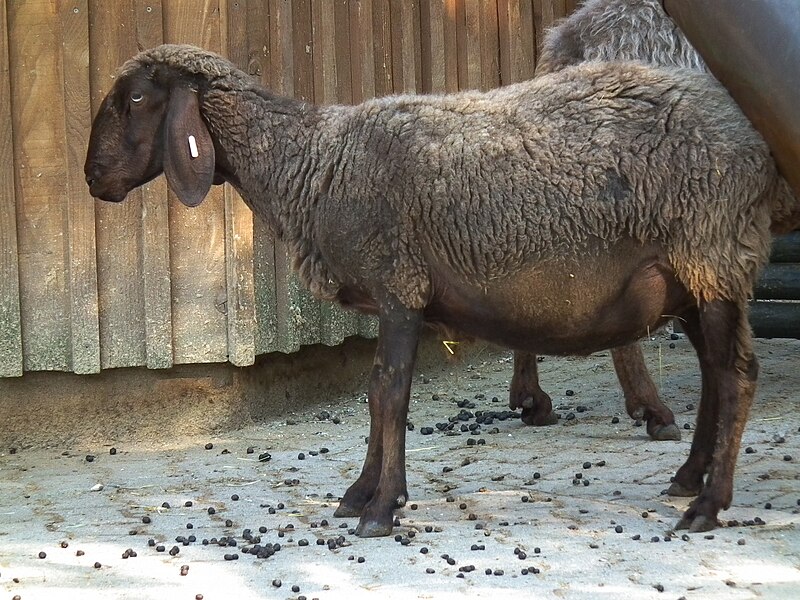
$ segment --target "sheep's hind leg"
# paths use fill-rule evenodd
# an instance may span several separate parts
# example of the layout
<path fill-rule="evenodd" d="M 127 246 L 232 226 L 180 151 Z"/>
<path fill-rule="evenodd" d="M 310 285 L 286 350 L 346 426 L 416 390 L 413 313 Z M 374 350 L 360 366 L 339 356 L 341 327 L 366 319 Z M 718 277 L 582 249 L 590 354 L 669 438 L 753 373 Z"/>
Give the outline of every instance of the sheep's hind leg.
<path fill-rule="evenodd" d="M 712 301 L 701 307 L 698 320 L 687 319 L 686 331 L 697 350 L 701 366 L 703 390 L 698 413 L 698 420 L 689 458 L 679 470 L 668 493 L 675 495 L 687 495 L 693 492 L 699 492 L 676 527 L 694 532 L 708 531 L 716 527 L 718 511 L 729 507 L 732 499 L 734 470 L 744 428 L 754 396 L 758 371 L 758 365 L 752 351 L 752 339 L 745 307 L 729 301 Z M 707 470 L 708 474 L 704 487 L 701 479 Z"/>
<path fill-rule="evenodd" d="M 689 457 L 678 470 L 668 490 L 669 494 L 675 496 L 696 496 L 702 491 L 704 477 L 711 463 L 714 450 L 714 441 L 717 435 L 718 395 L 716 390 L 717 376 L 711 376 L 716 367 L 709 353 L 708 343 L 703 334 L 700 322 L 700 314 L 696 307 L 681 315 L 683 329 L 697 352 L 701 376 L 701 396 L 698 405 L 696 424 Z"/>
<path fill-rule="evenodd" d="M 408 497 L 405 464 L 405 437 L 411 381 L 418 342 L 423 320 L 421 312 L 406 310 L 396 300 L 380 308 L 378 344 L 369 390 L 369 403 L 371 422 L 369 446 L 361 477 L 346 491 L 335 516 L 361 514 L 356 534 L 361 537 L 372 537 L 388 535 L 392 532 L 394 508 L 405 505 Z"/>
<path fill-rule="evenodd" d="M 552 408 L 552 401 L 548 394 L 543 391 L 539 385 L 537 363 L 537 356 L 531 353 L 518 351 L 514 353 L 513 375 L 510 387 L 509 398 L 509 405 L 511 409 L 522 408 L 522 421 L 528 425 L 540 426 L 558 423 L 558 417 Z"/>
<path fill-rule="evenodd" d="M 647 431 L 652 439 L 660 441 L 681 439 L 681 433 L 675 422 L 674 414 L 659 398 L 657 389 L 647 369 L 640 343 L 633 343 L 610 350 L 613 362 L 625 399 L 626 410 L 632 419 L 644 419 L 647 424 Z"/>

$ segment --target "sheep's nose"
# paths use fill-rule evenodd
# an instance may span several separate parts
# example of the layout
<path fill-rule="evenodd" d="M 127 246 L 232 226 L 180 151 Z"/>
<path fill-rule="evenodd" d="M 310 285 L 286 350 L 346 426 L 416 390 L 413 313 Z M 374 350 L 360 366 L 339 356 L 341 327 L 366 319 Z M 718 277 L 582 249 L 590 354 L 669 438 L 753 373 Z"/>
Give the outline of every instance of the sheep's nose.
<path fill-rule="evenodd" d="M 87 175 L 85 178 L 86 182 L 89 187 L 91 187 L 95 180 L 93 177 Z"/>

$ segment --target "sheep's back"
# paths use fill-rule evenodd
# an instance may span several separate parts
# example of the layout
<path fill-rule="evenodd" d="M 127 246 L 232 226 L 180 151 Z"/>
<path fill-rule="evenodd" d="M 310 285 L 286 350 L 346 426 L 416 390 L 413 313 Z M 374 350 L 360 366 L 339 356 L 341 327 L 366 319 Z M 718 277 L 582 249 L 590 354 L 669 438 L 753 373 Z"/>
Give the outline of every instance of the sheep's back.
<path fill-rule="evenodd" d="M 408 98 L 385 101 L 371 116 L 394 146 L 385 160 L 367 150 L 359 170 L 370 175 L 380 170 L 391 174 L 380 184 L 397 224 L 391 242 L 401 276 L 395 287 L 410 286 L 397 295 L 423 303 L 430 286 L 427 264 L 431 261 L 480 286 L 511 275 L 533 261 L 580 253 L 588 240 L 602 239 L 610 245 L 624 237 L 645 241 L 657 241 L 667 247 L 679 277 L 702 298 L 718 293 L 731 298 L 748 289 L 767 252 L 769 219 L 762 218 L 765 192 L 775 184 L 775 168 L 764 143 L 723 89 L 707 75 L 685 70 L 655 69 L 635 64 L 583 64 L 552 75 L 485 94 Z"/>

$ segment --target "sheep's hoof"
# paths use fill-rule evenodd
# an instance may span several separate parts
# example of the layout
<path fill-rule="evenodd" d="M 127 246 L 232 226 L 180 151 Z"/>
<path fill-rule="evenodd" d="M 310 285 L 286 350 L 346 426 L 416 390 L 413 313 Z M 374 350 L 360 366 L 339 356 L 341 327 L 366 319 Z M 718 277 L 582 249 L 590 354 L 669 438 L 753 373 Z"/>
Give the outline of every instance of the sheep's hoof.
<path fill-rule="evenodd" d="M 692 518 L 684 515 L 676 526 L 676 530 L 683 530 L 688 529 L 690 533 L 696 533 L 710 531 L 717 527 L 717 520 L 702 515 L 698 515 Z"/>
<path fill-rule="evenodd" d="M 677 482 L 673 482 L 667 490 L 667 494 L 671 496 L 686 497 L 691 497 L 696 496 L 700 493 L 700 489 L 695 490 L 689 489 Z"/>
<path fill-rule="evenodd" d="M 344 503 L 345 502 L 341 502 L 337 508 L 334 513 L 334 517 L 341 518 L 348 518 L 357 517 L 361 515 L 361 510 L 355 508 Z"/>
<path fill-rule="evenodd" d="M 652 431 L 648 432 L 651 438 L 656 441 L 677 441 L 681 440 L 681 433 L 676 424 L 673 423 L 668 425 L 662 425 L 654 427 Z"/>
<path fill-rule="evenodd" d="M 552 411 L 543 418 L 537 416 L 528 411 L 523 410 L 521 419 L 526 425 L 535 426 L 545 426 L 557 424 L 559 420 L 558 414 Z"/>
<path fill-rule="evenodd" d="M 359 537 L 365 538 L 370 537 L 382 537 L 390 535 L 393 529 L 393 521 L 391 518 L 386 522 L 381 522 L 373 520 L 361 520 L 356 528 L 355 534 Z"/>

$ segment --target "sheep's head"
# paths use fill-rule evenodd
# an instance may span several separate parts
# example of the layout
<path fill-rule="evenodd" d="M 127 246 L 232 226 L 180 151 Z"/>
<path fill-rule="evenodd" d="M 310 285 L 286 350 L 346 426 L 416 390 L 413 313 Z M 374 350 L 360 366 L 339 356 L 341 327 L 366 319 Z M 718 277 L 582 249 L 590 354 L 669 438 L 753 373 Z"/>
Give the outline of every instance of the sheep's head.
<path fill-rule="evenodd" d="M 114 85 L 103 101 L 93 123 L 84 171 L 91 195 L 106 201 L 121 202 L 132 189 L 150 181 L 164 171 L 170 187 L 184 204 L 195 207 L 203 200 L 215 179 L 215 149 L 207 128 L 200 114 L 196 77 L 169 64 L 137 57 L 126 63 Z"/>

